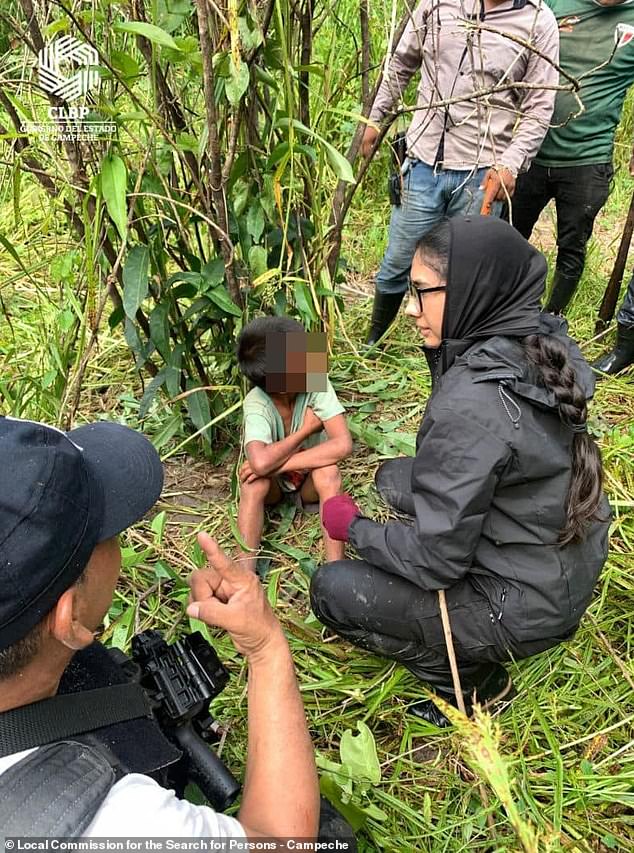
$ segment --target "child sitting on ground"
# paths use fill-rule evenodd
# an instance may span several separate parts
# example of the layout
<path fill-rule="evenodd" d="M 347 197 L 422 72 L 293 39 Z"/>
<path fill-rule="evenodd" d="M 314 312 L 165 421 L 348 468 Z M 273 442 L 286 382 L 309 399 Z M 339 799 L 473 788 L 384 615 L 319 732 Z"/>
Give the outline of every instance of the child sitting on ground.
<path fill-rule="evenodd" d="M 264 524 L 264 507 L 279 502 L 284 494 L 298 494 L 304 504 L 319 502 L 321 508 L 327 499 L 341 493 L 341 476 L 336 464 L 351 454 L 352 442 L 342 407 L 328 379 L 325 337 L 324 333 L 309 333 L 296 321 L 287 317 L 261 317 L 248 324 L 239 335 L 237 353 L 240 370 L 253 386 L 243 403 L 245 461 L 240 470 L 240 498 L 238 525 L 244 543 L 250 550 L 245 556 L 245 564 L 254 570 Z M 344 543 L 330 539 L 322 525 L 326 561 L 343 559 Z"/>

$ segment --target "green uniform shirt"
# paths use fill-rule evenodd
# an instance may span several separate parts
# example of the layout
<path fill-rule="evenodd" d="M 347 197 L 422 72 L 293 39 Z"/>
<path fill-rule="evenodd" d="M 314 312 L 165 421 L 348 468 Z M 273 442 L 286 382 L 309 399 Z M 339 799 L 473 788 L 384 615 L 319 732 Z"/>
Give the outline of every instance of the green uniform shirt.
<path fill-rule="evenodd" d="M 285 439 L 283 421 L 273 401 L 264 390 L 254 387 L 246 396 L 243 403 L 244 431 L 244 446 L 253 441 L 260 441 L 269 444 Z M 307 407 L 311 408 L 320 420 L 324 422 L 345 411 L 338 399 L 331 383 L 327 380 L 326 391 L 301 393 L 296 396 L 291 421 L 291 433 L 296 432 L 302 425 Z M 302 448 L 306 449 L 317 445 L 326 438 L 324 430 L 313 434 L 303 443 Z"/>
<path fill-rule="evenodd" d="M 535 160 L 539 165 L 556 167 L 608 163 L 612 160 L 615 129 L 619 122 L 625 95 L 634 78 L 634 33 L 628 34 L 627 27 L 634 27 L 634 5 L 626 4 L 613 7 L 602 7 L 590 0 L 545 0 L 556 16 L 560 32 L 560 66 L 575 79 L 582 78 L 579 96 L 585 108 L 581 115 L 572 119 L 579 109 L 576 99 L 570 92 L 558 92 L 550 129 Z M 626 30 L 617 29 L 619 24 L 625 25 Z M 562 77 L 560 83 L 567 84 L 567 80 Z M 603 63 L 607 63 L 604 67 L 596 68 Z"/>

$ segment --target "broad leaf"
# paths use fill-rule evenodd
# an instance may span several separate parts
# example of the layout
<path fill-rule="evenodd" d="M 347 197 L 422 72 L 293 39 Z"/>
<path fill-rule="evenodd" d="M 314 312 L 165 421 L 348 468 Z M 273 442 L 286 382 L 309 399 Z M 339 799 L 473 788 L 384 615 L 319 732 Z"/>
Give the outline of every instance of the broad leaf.
<path fill-rule="evenodd" d="M 258 243 L 265 227 L 264 212 L 258 200 L 256 199 L 249 209 L 247 216 L 247 230 L 253 239 L 254 243 Z"/>
<path fill-rule="evenodd" d="M 117 32 L 123 32 L 141 36 L 146 38 L 153 43 L 161 46 L 168 47 L 174 50 L 179 50 L 178 44 L 171 35 L 161 28 L 149 23 L 137 21 L 127 21 L 114 24 L 112 29 Z"/>
<path fill-rule="evenodd" d="M 241 61 L 237 67 L 232 58 L 230 64 L 230 75 L 225 84 L 225 90 L 229 103 L 233 106 L 237 106 L 248 88 L 249 82 L 249 66 L 245 63 Z"/>
<path fill-rule="evenodd" d="M 101 189 L 108 213 L 115 224 L 121 238 L 125 240 L 127 228 L 127 210 L 126 201 L 127 171 L 124 161 L 117 155 L 105 156 L 102 162 L 101 173 Z"/>
<path fill-rule="evenodd" d="M 346 182 L 354 183 L 355 179 L 351 164 L 336 148 L 322 138 L 316 135 L 321 141 L 324 146 L 327 157 L 334 172 L 339 179 Z"/>
<path fill-rule="evenodd" d="M 166 369 L 166 386 L 168 395 L 172 398 L 176 397 L 181 392 L 180 379 L 180 374 L 182 362 L 183 348 L 183 344 L 179 343 L 174 349 L 170 355 Z"/>
<path fill-rule="evenodd" d="M 149 316 L 150 337 L 153 344 L 164 360 L 167 361 L 170 353 L 169 340 L 169 320 L 168 315 L 169 307 L 168 302 L 164 301 L 156 306 Z"/>
<path fill-rule="evenodd" d="M 267 250 L 262 246 L 258 245 L 250 248 L 248 256 L 249 267 L 251 272 L 252 278 L 257 280 L 252 282 L 254 287 L 259 285 L 265 283 L 264 277 L 269 271 L 271 274 L 266 280 L 273 278 L 279 274 L 279 269 L 268 270 Z"/>
<path fill-rule="evenodd" d="M 123 305 L 125 313 L 128 318 L 133 319 L 142 303 L 147 296 L 148 292 L 149 266 L 149 252 L 147 246 L 135 246 L 129 253 L 123 271 Z"/>
<path fill-rule="evenodd" d="M 198 431 L 210 423 L 211 419 L 210 407 L 206 391 L 201 390 L 194 393 L 190 393 L 185 399 L 187 410 L 190 418 Z M 210 429 L 203 429 L 202 435 L 206 441 L 211 442 Z M 199 385 L 190 380 L 187 384 L 187 390 L 190 391 Z"/>
<path fill-rule="evenodd" d="M 214 303 L 226 313 L 237 317 L 241 317 L 242 313 L 239 307 L 232 300 L 224 288 L 220 287 L 216 287 L 208 290 L 206 294 Z"/>
<path fill-rule="evenodd" d="M 360 721 L 356 723 L 359 735 L 354 735 L 351 729 L 344 731 L 340 744 L 340 753 L 342 762 L 351 772 L 352 778 L 356 780 L 364 779 L 375 785 L 381 781 L 381 772 L 374 739 L 372 733 L 366 724 Z"/>
<path fill-rule="evenodd" d="M 225 276 L 225 267 L 224 260 L 220 257 L 216 257 L 206 263 L 201 270 L 201 274 L 207 287 L 216 287 L 224 282 Z"/>

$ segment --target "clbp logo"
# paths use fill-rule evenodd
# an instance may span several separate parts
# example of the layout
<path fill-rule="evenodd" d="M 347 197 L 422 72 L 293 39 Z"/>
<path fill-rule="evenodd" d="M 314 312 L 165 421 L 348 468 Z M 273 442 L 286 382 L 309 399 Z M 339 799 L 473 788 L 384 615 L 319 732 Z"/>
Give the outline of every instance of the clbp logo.
<path fill-rule="evenodd" d="M 39 79 L 42 89 L 66 101 L 72 101 L 87 93 L 91 89 L 99 87 L 100 77 L 96 67 L 98 63 L 98 52 L 93 48 L 70 36 L 62 36 L 40 50 L 38 54 L 38 63 Z M 61 66 L 70 66 L 71 74 L 64 73 Z M 80 67 L 73 71 L 73 66 Z"/>

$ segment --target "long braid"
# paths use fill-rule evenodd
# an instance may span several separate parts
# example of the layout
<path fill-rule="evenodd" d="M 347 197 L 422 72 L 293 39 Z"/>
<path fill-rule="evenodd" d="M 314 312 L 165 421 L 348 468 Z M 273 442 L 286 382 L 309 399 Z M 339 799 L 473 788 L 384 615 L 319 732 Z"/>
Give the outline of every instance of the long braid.
<path fill-rule="evenodd" d="M 603 468 L 599 449 L 585 428 L 587 417 L 587 404 L 585 394 L 576 381 L 576 373 L 564 343 L 550 335 L 531 335 L 524 338 L 523 343 L 529 362 L 533 364 L 538 374 L 538 380 L 556 396 L 561 420 L 575 431 L 572 444 L 572 465 L 571 478 L 565 506 L 566 522 L 560 534 L 559 541 L 561 545 L 582 539 L 589 523 L 600 518 L 599 509 L 602 498 Z"/>

